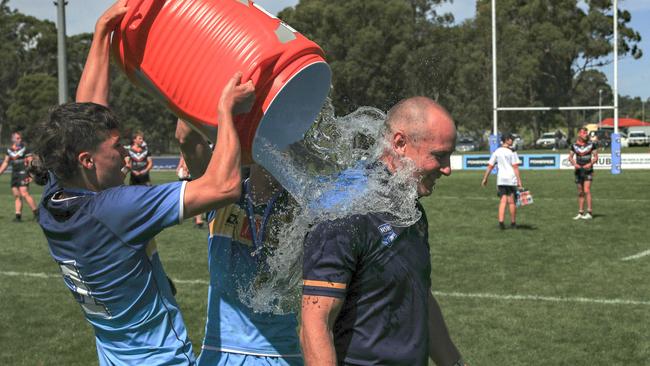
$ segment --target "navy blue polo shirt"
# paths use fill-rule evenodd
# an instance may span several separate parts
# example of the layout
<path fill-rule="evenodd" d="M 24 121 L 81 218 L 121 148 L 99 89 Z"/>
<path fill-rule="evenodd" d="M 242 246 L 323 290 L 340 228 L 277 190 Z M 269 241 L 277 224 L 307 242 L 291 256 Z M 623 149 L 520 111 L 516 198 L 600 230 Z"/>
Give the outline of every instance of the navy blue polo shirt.
<path fill-rule="evenodd" d="M 418 208 L 422 213 L 421 220 L 408 227 L 399 227 L 389 223 L 389 218 L 384 214 L 373 213 L 353 216 L 321 223 L 306 237 L 303 268 L 303 294 L 339 298 L 344 300 L 341 311 L 333 328 L 334 342 L 339 363 L 362 365 L 428 365 L 428 302 L 431 283 L 430 277 L 431 269 L 428 239 L 428 224 L 422 206 L 418 203 Z"/>

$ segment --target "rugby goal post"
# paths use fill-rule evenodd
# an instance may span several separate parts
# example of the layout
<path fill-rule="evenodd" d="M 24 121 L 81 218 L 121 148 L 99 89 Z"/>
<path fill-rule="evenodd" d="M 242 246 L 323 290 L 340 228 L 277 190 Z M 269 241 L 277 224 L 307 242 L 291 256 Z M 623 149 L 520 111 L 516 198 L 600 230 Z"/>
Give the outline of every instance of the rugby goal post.
<path fill-rule="evenodd" d="M 528 111 L 583 110 L 614 110 L 614 132 L 611 136 L 611 174 L 621 174 L 621 168 L 620 135 L 618 129 L 619 125 L 618 92 L 618 5 L 617 7 L 618 0 L 613 0 L 613 24 L 614 44 L 613 48 L 614 54 L 614 84 L 613 88 L 614 100 L 614 105 L 610 106 L 586 106 L 544 107 L 499 107 L 497 97 L 497 59 L 496 36 L 496 0 L 491 0 L 492 54 L 493 97 L 493 132 L 490 138 L 490 151 L 493 152 L 499 146 L 498 127 L 498 111 Z"/>

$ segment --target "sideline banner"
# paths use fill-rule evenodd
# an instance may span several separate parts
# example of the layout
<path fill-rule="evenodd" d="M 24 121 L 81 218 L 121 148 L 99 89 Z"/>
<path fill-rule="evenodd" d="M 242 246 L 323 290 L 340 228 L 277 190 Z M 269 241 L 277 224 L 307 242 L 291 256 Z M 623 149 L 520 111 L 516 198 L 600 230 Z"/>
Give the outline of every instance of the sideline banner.
<path fill-rule="evenodd" d="M 166 156 L 152 157 L 153 162 L 153 166 L 152 170 L 175 170 L 178 164 L 180 158 L 180 154 L 179 156 Z"/>
<path fill-rule="evenodd" d="M 560 154 L 526 154 L 524 155 L 518 155 L 520 160 L 519 165 L 520 169 L 558 169 L 560 166 Z M 468 170 L 484 170 L 487 168 L 490 155 L 463 155 L 463 169 Z"/>
<path fill-rule="evenodd" d="M 621 154 L 621 170 L 630 169 L 650 169 L 650 154 Z M 594 169 L 600 170 L 611 169 L 611 154 L 599 154 L 598 162 L 594 165 Z M 573 166 L 569 163 L 568 154 L 561 154 L 560 156 L 561 162 L 560 169 L 573 169 Z"/>

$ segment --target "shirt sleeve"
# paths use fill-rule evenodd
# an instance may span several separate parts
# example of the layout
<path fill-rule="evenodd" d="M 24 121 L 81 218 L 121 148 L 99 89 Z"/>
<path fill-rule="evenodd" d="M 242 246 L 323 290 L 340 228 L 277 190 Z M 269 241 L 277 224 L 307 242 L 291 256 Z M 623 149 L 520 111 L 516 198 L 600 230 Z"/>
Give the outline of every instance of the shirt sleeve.
<path fill-rule="evenodd" d="M 357 258 L 355 251 L 354 228 L 340 220 L 324 222 L 315 227 L 308 235 L 305 240 L 303 267 L 303 295 L 311 295 L 344 298 L 351 279 L 357 265 Z"/>
<path fill-rule="evenodd" d="M 512 160 L 511 164 L 514 165 L 519 165 L 520 163 L 520 161 L 517 153 L 515 152 L 513 152 L 512 156 Z"/>
<path fill-rule="evenodd" d="M 496 163 L 496 154 L 497 156 L 496 150 L 495 152 L 491 154 L 490 159 L 489 157 L 488 165 L 490 165 L 494 166 Z"/>
<path fill-rule="evenodd" d="M 183 218 L 183 200 L 186 181 L 163 184 L 149 187 L 145 186 L 121 186 L 101 192 L 92 211 L 93 215 L 126 243 L 135 247 L 140 247 L 147 244 L 151 239 L 165 228 L 181 223 Z"/>

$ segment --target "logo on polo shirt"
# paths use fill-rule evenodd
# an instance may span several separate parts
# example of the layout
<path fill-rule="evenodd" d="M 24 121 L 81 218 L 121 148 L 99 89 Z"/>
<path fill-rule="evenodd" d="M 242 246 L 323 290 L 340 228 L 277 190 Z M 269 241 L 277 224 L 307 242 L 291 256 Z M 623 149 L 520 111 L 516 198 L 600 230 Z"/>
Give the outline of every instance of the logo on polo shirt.
<path fill-rule="evenodd" d="M 397 235 L 390 224 L 385 223 L 385 224 L 378 226 L 378 228 L 382 236 L 382 244 L 388 247 L 391 247 L 393 242 L 397 237 Z"/>

